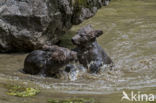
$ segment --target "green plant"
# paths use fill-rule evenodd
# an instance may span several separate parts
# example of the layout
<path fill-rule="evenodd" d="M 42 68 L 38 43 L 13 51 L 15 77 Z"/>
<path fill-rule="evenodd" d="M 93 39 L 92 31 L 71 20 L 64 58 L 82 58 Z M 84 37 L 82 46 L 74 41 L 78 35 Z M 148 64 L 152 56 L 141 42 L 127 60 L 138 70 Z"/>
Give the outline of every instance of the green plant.
<path fill-rule="evenodd" d="M 51 103 L 94 103 L 94 100 L 93 99 L 89 99 L 77 98 L 78 99 L 75 98 L 73 99 L 66 99 L 62 100 L 56 99 L 49 99 L 48 102 Z"/>
<path fill-rule="evenodd" d="M 13 85 L 15 86 L 10 86 L 10 88 L 8 90 L 7 94 L 9 95 L 23 97 L 34 96 L 38 94 L 40 91 L 40 90 L 33 88 L 27 88 L 17 85 Z"/>

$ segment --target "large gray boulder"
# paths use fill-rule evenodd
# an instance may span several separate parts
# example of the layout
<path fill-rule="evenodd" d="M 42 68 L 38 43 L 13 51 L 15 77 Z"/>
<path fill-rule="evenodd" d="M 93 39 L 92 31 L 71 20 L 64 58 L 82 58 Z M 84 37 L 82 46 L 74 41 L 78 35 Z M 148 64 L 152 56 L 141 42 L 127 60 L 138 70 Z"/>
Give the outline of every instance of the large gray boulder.
<path fill-rule="evenodd" d="M 104 5 L 105 1 L 106 0 L 1 0 L 0 3 L 0 52 L 4 52 L 23 51 L 31 51 L 37 49 L 39 49 L 42 45 L 46 44 L 47 45 L 52 45 L 58 42 L 58 37 L 63 34 L 68 30 L 70 29 L 73 24 L 78 24 L 82 22 L 84 20 L 91 17 L 96 13 L 97 9 Z"/>

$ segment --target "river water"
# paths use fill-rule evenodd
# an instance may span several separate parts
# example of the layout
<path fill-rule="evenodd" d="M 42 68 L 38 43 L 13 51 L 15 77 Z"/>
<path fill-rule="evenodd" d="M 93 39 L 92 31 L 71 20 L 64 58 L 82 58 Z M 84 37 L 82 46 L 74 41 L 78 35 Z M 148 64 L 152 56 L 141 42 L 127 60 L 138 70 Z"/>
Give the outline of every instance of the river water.
<path fill-rule="evenodd" d="M 156 0 L 112 0 L 109 6 L 104 7 L 98 11 L 98 13 L 92 18 L 87 20 L 81 24 L 76 26 L 73 26 L 69 32 L 65 36 L 63 41 L 67 43 L 67 44 L 71 44 L 70 39 L 71 36 L 74 35 L 79 28 L 88 24 L 92 24 L 94 28 L 103 30 L 104 34 L 98 38 L 98 42 L 104 49 L 112 59 L 115 63 L 115 67 L 111 70 L 106 70 L 102 73 L 98 75 L 86 74 L 80 77 L 75 81 L 64 80 L 60 80 L 52 78 L 46 78 L 39 76 L 34 76 L 26 74 L 21 73 L 20 71 L 23 67 L 24 58 L 28 55 L 19 53 L 15 54 L 0 54 L 0 103 L 47 103 L 47 100 L 51 98 L 62 98 L 73 97 L 90 98 L 94 98 L 97 103 L 120 103 L 122 95 L 122 90 L 129 92 L 131 91 L 154 94 L 156 95 Z M 41 93 L 34 97 L 23 98 L 5 95 L 7 90 L 2 84 L 17 84 L 26 86 L 41 88 Z M 129 103 L 128 101 L 123 103 Z"/>

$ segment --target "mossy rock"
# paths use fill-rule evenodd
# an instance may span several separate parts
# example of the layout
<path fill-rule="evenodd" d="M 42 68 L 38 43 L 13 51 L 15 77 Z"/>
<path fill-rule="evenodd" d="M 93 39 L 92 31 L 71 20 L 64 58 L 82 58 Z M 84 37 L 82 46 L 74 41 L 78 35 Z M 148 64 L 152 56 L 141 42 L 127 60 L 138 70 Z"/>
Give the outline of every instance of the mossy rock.
<path fill-rule="evenodd" d="M 49 98 L 48 103 L 94 103 L 94 100 L 93 99 L 89 99 L 77 98 L 78 99 L 75 98 L 73 99 L 63 99 L 65 100 L 59 99 L 61 100 L 57 99 L 50 99 Z"/>
<path fill-rule="evenodd" d="M 17 85 L 12 85 L 14 86 L 9 86 L 7 94 L 9 95 L 22 97 L 26 97 L 33 96 L 37 95 L 40 91 L 39 89 L 32 88 L 28 88 Z"/>
<path fill-rule="evenodd" d="M 87 0 L 72 0 L 72 5 L 75 6 L 85 6 L 83 7 L 87 6 Z"/>
<path fill-rule="evenodd" d="M 74 7 L 79 8 L 85 7 L 86 8 L 92 8 L 93 7 L 89 2 L 88 0 L 72 0 L 71 3 Z"/>
<path fill-rule="evenodd" d="M 74 46 L 71 40 L 72 38 L 76 33 L 77 32 L 70 31 L 69 30 L 66 34 L 60 37 L 59 36 L 59 40 L 61 40 L 60 44 L 59 45 L 59 46 L 71 49 L 75 48 L 75 44 Z"/>

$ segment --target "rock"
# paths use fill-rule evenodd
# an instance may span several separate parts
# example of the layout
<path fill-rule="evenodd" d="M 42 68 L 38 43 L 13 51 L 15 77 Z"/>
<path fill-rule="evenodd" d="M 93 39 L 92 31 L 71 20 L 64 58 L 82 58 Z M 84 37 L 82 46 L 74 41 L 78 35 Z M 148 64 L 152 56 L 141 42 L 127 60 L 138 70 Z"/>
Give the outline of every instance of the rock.
<path fill-rule="evenodd" d="M 79 30 L 77 33 L 72 39 L 73 44 L 75 44 L 77 46 L 75 50 L 77 51 L 78 59 L 80 63 L 80 64 L 84 64 L 82 65 L 90 70 L 90 72 L 94 72 L 95 73 L 99 72 L 100 68 L 101 67 L 105 64 L 112 64 L 112 60 L 111 59 L 105 52 L 99 44 L 97 43 L 96 38 L 103 34 L 104 33 L 100 30 L 95 30 L 90 26 L 92 25 L 89 25 Z"/>
<path fill-rule="evenodd" d="M 46 50 L 36 50 L 30 53 L 26 58 L 24 62 L 24 67 L 23 71 L 26 73 L 35 75 L 36 74 L 41 74 L 45 76 L 57 77 L 57 73 L 58 75 L 59 73 L 64 66 L 68 64 L 68 63 L 73 61 L 76 60 L 77 55 L 76 52 L 70 50 L 66 48 L 55 46 L 47 46 L 43 48 Z"/>
<path fill-rule="evenodd" d="M 105 0 L 104 3 L 105 6 L 109 5 L 109 2 L 112 0 Z"/>
<path fill-rule="evenodd" d="M 69 29 L 70 29 L 73 24 L 78 24 L 87 19 L 93 16 L 100 7 L 104 4 L 105 0 L 1 0 L 0 5 L 0 52 L 25 51 L 30 51 L 38 49 L 43 45 L 52 45 L 58 42 L 58 37 L 63 34 Z"/>

